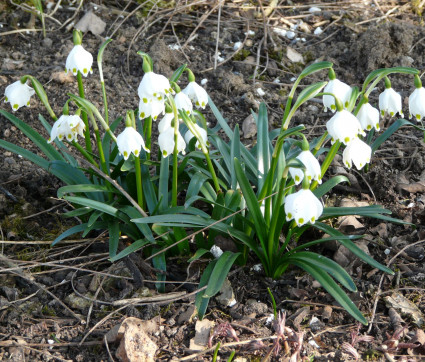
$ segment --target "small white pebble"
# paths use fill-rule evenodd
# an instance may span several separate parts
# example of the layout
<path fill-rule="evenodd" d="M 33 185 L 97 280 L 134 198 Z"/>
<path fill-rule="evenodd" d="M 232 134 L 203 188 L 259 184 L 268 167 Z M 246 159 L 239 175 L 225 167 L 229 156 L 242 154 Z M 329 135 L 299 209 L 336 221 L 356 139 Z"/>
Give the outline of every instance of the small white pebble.
<path fill-rule="evenodd" d="M 234 306 L 237 302 L 236 299 L 231 300 L 228 304 L 228 308 L 229 306 L 230 308 Z"/>
<path fill-rule="evenodd" d="M 273 80 L 273 83 L 277 83 L 276 84 L 280 83 L 280 79 L 278 78 L 277 78 Z"/>
<path fill-rule="evenodd" d="M 271 324 L 274 320 L 274 314 L 273 313 L 269 314 L 269 315 L 266 320 L 265 323 L 267 325 Z"/>
<path fill-rule="evenodd" d="M 208 81 L 209 80 L 205 78 L 201 80 L 200 83 L 201 85 L 205 85 Z"/>
<path fill-rule="evenodd" d="M 49 339 L 47 340 L 48 344 L 52 345 L 56 342 L 53 340 Z M 49 350 L 52 350 L 53 348 L 53 346 L 49 346 Z"/>
<path fill-rule="evenodd" d="M 289 80 L 292 82 L 296 81 L 297 78 L 295 77 L 293 77 Z"/>
<path fill-rule="evenodd" d="M 223 59 L 225 58 L 221 57 L 221 53 L 219 52 L 213 56 L 217 59 L 217 61 L 221 62 L 225 60 Z"/>
<path fill-rule="evenodd" d="M 310 321 L 309 325 L 311 326 L 311 325 L 316 323 L 320 321 L 319 320 L 317 317 L 313 316 Z"/>
<path fill-rule="evenodd" d="M 95 11 L 99 9 L 98 8 L 97 6 L 94 6 L 94 9 Z"/>
<path fill-rule="evenodd" d="M 264 96 L 266 94 L 262 88 L 257 88 L 257 90 L 256 90 L 258 95 L 260 96 Z"/>
<path fill-rule="evenodd" d="M 412 202 L 408 204 L 407 207 L 408 208 L 412 208 L 416 205 L 414 204 L 416 203 Z"/>
<path fill-rule="evenodd" d="M 309 8 L 309 10 L 308 10 L 310 13 L 321 12 L 321 9 L 318 7 L 312 6 L 314 7 Z"/>
<path fill-rule="evenodd" d="M 286 34 L 286 37 L 289 39 L 294 39 L 296 34 L 292 31 L 288 31 Z"/>
<path fill-rule="evenodd" d="M 315 36 L 316 35 L 319 35 L 323 33 L 323 31 L 321 27 L 317 27 L 314 31 Z"/>
<path fill-rule="evenodd" d="M 303 42 L 306 42 L 306 38 L 302 37 L 304 38 L 301 38 L 302 43 Z"/>
<path fill-rule="evenodd" d="M 320 347 L 316 342 L 314 339 L 312 339 L 308 341 L 308 343 L 318 349 L 320 349 Z"/>
<path fill-rule="evenodd" d="M 273 31 L 278 35 L 282 37 L 285 37 L 287 35 L 287 31 L 284 29 L 275 27 L 274 29 L 273 27 Z"/>
<path fill-rule="evenodd" d="M 168 47 L 172 50 L 179 50 L 180 48 L 181 47 L 177 44 L 169 44 Z"/>
<path fill-rule="evenodd" d="M 239 41 L 235 43 L 234 44 L 233 48 L 235 51 L 241 49 L 242 47 L 242 42 Z"/>
<path fill-rule="evenodd" d="M 388 248 L 384 250 L 384 253 L 387 255 L 389 255 L 391 251 L 390 250 L 389 248 Z"/>
<path fill-rule="evenodd" d="M 262 270 L 262 264 L 256 264 L 250 269 L 253 271 L 258 273 L 259 272 Z"/>
<path fill-rule="evenodd" d="M 222 249 L 219 247 L 215 245 L 213 245 L 210 250 L 211 253 L 216 259 L 220 257 L 223 253 Z"/>
<path fill-rule="evenodd" d="M 249 30 L 250 31 L 243 33 L 246 35 L 251 36 L 255 35 L 255 31 Z"/>

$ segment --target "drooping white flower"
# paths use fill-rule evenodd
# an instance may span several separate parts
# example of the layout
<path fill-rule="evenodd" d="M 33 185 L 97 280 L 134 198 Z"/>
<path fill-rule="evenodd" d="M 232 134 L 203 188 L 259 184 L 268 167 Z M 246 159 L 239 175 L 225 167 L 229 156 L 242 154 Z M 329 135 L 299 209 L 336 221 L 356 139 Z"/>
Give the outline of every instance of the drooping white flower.
<path fill-rule="evenodd" d="M 86 77 L 90 73 L 92 73 L 92 69 L 93 57 L 91 53 L 85 50 L 82 45 L 75 45 L 69 54 L 66 61 L 66 72 L 70 71 L 75 75 L 79 72 Z"/>
<path fill-rule="evenodd" d="M 425 117 L 425 88 L 421 87 L 420 88 L 416 88 L 409 97 L 409 110 L 410 118 L 415 117 L 416 120 L 419 121 L 424 117 Z"/>
<path fill-rule="evenodd" d="M 208 145 L 207 136 L 207 131 L 203 128 L 199 126 L 196 124 L 194 124 L 194 126 L 201 137 L 205 145 Z M 194 137 L 195 137 L 191 131 L 189 129 L 185 134 L 184 139 L 187 144 L 189 144 L 190 140 Z M 201 149 L 201 148 L 200 144 L 199 139 L 196 143 L 195 147 L 199 149 Z"/>
<path fill-rule="evenodd" d="M 342 103 L 343 107 L 346 108 L 350 99 L 352 90 L 350 86 L 343 82 L 337 79 L 333 79 L 328 82 L 323 91 L 323 92 L 327 93 L 331 93 L 335 95 Z M 333 96 L 327 95 L 323 95 L 323 102 L 326 112 L 329 107 L 333 113 L 336 109 L 335 100 Z"/>
<path fill-rule="evenodd" d="M 142 100 L 146 103 L 151 100 L 155 98 L 158 100 L 164 100 L 165 96 L 173 92 L 168 79 L 164 76 L 160 74 L 155 73 L 151 71 L 144 74 L 138 88 L 138 94 L 141 100 Z"/>
<path fill-rule="evenodd" d="M 384 92 L 379 95 L 379 108 L 383 117 L 387 111 L 392 117 L 396 114 L 399 113 L 401 117 L 403 117 L 402 106 L 402 102 L 401 95 L 392 88 L 386 88 Z"/>
<path fill-rule="evenodd" d="M 171 124 L 174 118 L 174 113 L 165 113 L 164 117 L 161 120 L 158 124 L 158 132 L 161 133 L 165 131 L 166 129 L 171 127 Z"/>
<path fill-rule="evenodd" d="M 197 108 L 201 108 L 204 109 L 208 102 L 208 95 L 205 89 L 199 85 L 194 81 L 190 82 L 189 82 L 185 89 L 181 91 L 186 94 L 195 104 Z"/>
<path fill-rule="evenodd" d="M 306 150 L 301 152 L 296 158 L 302 162 L 306 168 L 305 172 L 309 181 L 316 180 L 319 184 L 322 182 L 321 177 L 321 168 L 319 163 L 317 159 L 310 151 Z M 304 171 L 299 168 L 295 168 L 289 167 L 289 171 L 294 181 L 295 185 L 300 184 L 304 178 Z"/>
<path fill-rule="evenodd" d="M 85 125 L 80 116 L 76 115 L 62 115 L 54 124 L 51 130 L 50 139 L 49 137 L 48 143 L 52 142 L 57 138 L 62 141 L 64 138 L 68 141 L 71 142 L 77 139 L 77 134 L 84 138 Z"/>
<path fill-rule="evenodd" d="M 10 102 L 13 111 L 17 110 L 23 106 L 30 106 L 30 100 L 31 96 L 35 93 L 34 89 L 29 86 L 25 83 L 23 83 L 19 80 L 7 86 L 5 90 L 5 102 Z"/>
<path fill-rule="evenodd" d="M 375 108 L 368 103 L 364 103 L 361 107 L 357 115 L 357 119 L 359 120 L 363 130 L 370 130 L 374 127 L 376 131 L 380 131 L 379 121 L 379 110 Z"/>
<path fill-rule="evenodd" d="M 357 137 L 348 143 L 347 147 L 344 149 L 343 156 L 343 162 L 348 168 L 352 167 L 353 162 L 358 170 L 362 169 L 365 165 L 365 164 L 370 162 L 372 151 L 371 147 Z"/>
<path fill-rule="evenodd" d="M 174 129 L 173 127 L 169 127 L 163 132 L 159 135 L 158 139 L 158 143 L 163 157 L 167 157 L 174 152 Z M 181 132 L 178 132 L 177 137 L 177 152 L 182 152 L 184 155 L 185 147 L 186 149 L 186 144 L 183 138 L 180 133 Z"/>
<path fill-rule="evenodd" d="M 184 110 L 188 115 L 192 113 L 193 107 L 192 103 L 190 99 L 185 93 L 181 92 L 178 92 L 174 97 L 175 103 L 178 110 Z"/>
<path fill-rule="evenodd" d="M 346 110 L 341 110 L 343 111 L 338 112 L 326 123 L 326 127 L 329 134 L 332 138 L 332 144 L 337 140 L 347 145 L 348 142 L 353 139 L 359 134 L 365 135 L 362 129 L 361 125 L 358 119 L 352 114 Z"/>
<path fill-rule="evenodd" d="M 165 104 L 164 100 L 158 100 L 155 98 L 145 102 L 145 99 L 140 99 L 139 106 L 139 117 L 142 119 L 149 117 L 152 117 L 153 120 L 156 120 L 159 115 L 164 114 L 165 110 Z"/>
<path fill-rule="evenodd" d="M 132 152 L 137 158 L 138 157 L 142 148 L 149 153 L 149 149 L 146 148 L 145 143 L 142 136 L 132 127 L 126 127 L 124 131 L 118 135 L 116 143 L 118 147 L 119 153 L 125 158 L 123 159 L 127 160 Z"/>
<path fill-rule="evenodd" d="M 323 207 L 319 199 L 315 196 L 311 190 L 307 189 L 302 189 L 297 192 L 293 194 L 286 196 L 284 207 L 285 212 L 287 221 L 294 219 L 298 226 L 301 226 L 309 222 L 314 223 L 319 218 L 323 211 Z"/>

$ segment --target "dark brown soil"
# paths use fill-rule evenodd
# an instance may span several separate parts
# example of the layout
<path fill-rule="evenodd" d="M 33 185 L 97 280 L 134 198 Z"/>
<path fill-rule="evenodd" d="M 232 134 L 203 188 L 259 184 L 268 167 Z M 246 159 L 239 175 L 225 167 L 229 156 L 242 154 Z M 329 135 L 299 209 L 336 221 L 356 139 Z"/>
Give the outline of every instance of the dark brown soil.
<path fill-rule="evenodd" d="M 75 15 L 78 20 L 90 9 L 108 25 L 101 35 L 86 33 L 82 44 L 94 55 L 107 35 L 115 40 L 106 48 L 103 65 L 111 119 L 125 115 L 125 111 L 138 107 L 137 88 L 143 74 L 142 60 L 135 52 L 141 50 L 150 54 L 154 61 L 156 71 L 168 76 L 183 63 L 187 63 L 199 80 L 207 78 L 206 89 L 233 129 L 264 101 L 267 105 L 271 128 L 277 128 L 283 115 L 282 109 L 294 77 L 307 65 L 316 60 L 332 60 L 338 78 L 351 85 L 360 86 L 369 72 L 382 67 L 409 66 L 423 71 L 425 67 L 425 34 L 419 1 L 368 1 L 326 2 L 281 1 L 272 14 L 262 17 L 259 3 L 267 10 L 268 1 L 251 1 L 256 6 L 243 10 L 240 1 L 224 1 L 220 19 L 209 1 L 193 1 L 190 7 L 177 0 L 179 6 L 160 10 L 146 23 L 147 8 L 135 10 L 140 2 L 98 0 L 95 5 L 86 2 L 78 12 L 75 2 L 65 1 L 53 16 L 57 21 L 46 19 L 47 37 L 43 39 L 41 32 L 25 31 L 0 36 L 0 90 L 27 73 L 36 76 L 45 88 L 54 111 L 59 115 L 69 92 L 78 93 L 76 82 L 62 77 L 66 56 L 73 47 L 71 31 L 59 26 Z M 149 270 L 140 265 L 146 281 L 145 289 L 137 290 L 125 263 L 111 265 L 108 261 L 106 235 L 100 235 L 50 248 L 48 243 L 75 222 L 60 217 L 70 206 L 55 197 L 59 181 L 23 158 L 7 151 L 0 151 L 0 229 L 2 244 L 0 263 L 0 360 L 24 361 L 105 361 L 114 357 L 119 344 L 105 344 L 104 335 L 128 316 L 148 320 L 160 316 L 160 327 L 150 337 L 159 346 L 155 360 L 170 360 L 191 356 L 190 340 L 194 338 L 196 318 L 192 318 L 194 296 L 164 303 L 154 302 L 118 309 L 112 302 L 121 299 L 157 295 Z M 374 321 L 371 328 L 361 326 L 359 334 L 374 336 L 374 341 L 357 343 L 356 348 L 363 360 L 423 360 L 423 339 L 413 349 L 403 345 L 386 356 L 383 350 L 399 325 L 407 327 L 398 340 L 403 343 L 413 343 L 424 327 L 403 308 L 392 307 L 404 319 L 398 325 L 386 298 L 393 293 L 403 296 L 425 313 L 425 269 L 424 265 L 425 203 L 424 133 L 406 126 L 386 141 L 374 155 L 368 172 L 347 171 L 338 157 L 330 169 L 330 174 L 346 174 L 352 185 L 337 187 L 325 202 L 338 204 L 343 199 L 380 204 L 394 212 L 392 216 L 417 225 L 413 227 L 362 219 L 363 247 L 378 261 L 393 268 L 397 276 L 388 276 L 353 258 L 335 245 L 329 245 L 317 251 L 343 264 L 355 280 L 359 292 L 349 295 L 367 318 Z M 252 267 L 257 263 L 253 258 L 246 267 L 234 267 L 229 278 L 237 304 L 229 309 L 212 298 L 206 318 L 218 324 L 230 322 L 241 341 L 273 336 L 274 328 L 265 322 L 273 310 L 267 287 L 273 293 L 278 309 L 286 311 L 289 328 L 305 332 L 301 355 L 313 361 L 355 360 L 343 350 L 343 342 L 351 342 L 350 332 L 358 325 L 311 277 L 296 269 L 289 270 L 280 280 L 272 281 Z M 310 126 L 310 137 L 322 135 L 329 114 L 322 111 L 321 101 L 317 98 L 299 110 L 293 123 Z M 28 28 L 31 15 L 18 6 L 0 4 L 2 32 Z M 196 278 L 182 286 L 177 280 L 186 280 L 187 260 L 177 258 L 169 273 L 174 284 L 167 285 L 167 293 L 178 291 L 193 292 L 199 279 L 196 275 L 206 262 L 194 266 Z M 247 348 L 242 344 L 220 348 L 219 357 L 226 360 L 234 349 L 238 361 L 263 359 L 272 346 L 273 339 L 264 339 L 264 348 Z M 43 156 L 6 118 L 0 117 L 0 137 Z M 39 113 L 49 119 L 40 102 L 34 96 L 30 108 L 24 107 L 15 114 L 48 138 L 38 118 Z M 94 73 L 85 80 L 87 98 L 101 109 L 102 97 L 95 63 Z M 407 114 L 407 98 L 414 88 L 412 76 L 393 76 L 391 80 L 395 89 L 402 94 Z M 272 28 L 287 27 L 288 23 L 298 24 L 294 40 L 279 36 Z M 215 46 L 226 61 L 214 68 Z M 288 58 L 288 47 L 302 56 L 304 63 Z M 384 89 L 381 83 L 369 98 L 377 106 L 378 93 Z M 325 73 L 307 79 L 303 85 L 327 78 Z M 212 360 L 212 352 L 207 352 L 191 360 Z M 239 41 L 244 42 L 242 50 L 236 53 L 232 45 Z M 216 122 L 208 108 L 205 114 L 212 127 Z M 135 13 L 123 22 L 120 10 Z M 324 32 L 319 35 L 312 34 L 320 22 Z M 385 119 L 380 126 L 384 131 L 393 120 Z M 243 142 L 254 143 L 254 138 L 246 133 Z M 321 7 L 321 12 L 309 13 L 311 6 Z M 231 338 L 218 337 L 213 341 L 232 342 Z M 174 50 L 169 47 L 175 44 L 186 47 Z M 275 360 L 286 360 L 283 352 Z M 249 28 L 255 34 L 245 35 Z M 257 88 L 266 93 L 260 97 Z M 41 28 L 37 19 L 34 27 Z"/>

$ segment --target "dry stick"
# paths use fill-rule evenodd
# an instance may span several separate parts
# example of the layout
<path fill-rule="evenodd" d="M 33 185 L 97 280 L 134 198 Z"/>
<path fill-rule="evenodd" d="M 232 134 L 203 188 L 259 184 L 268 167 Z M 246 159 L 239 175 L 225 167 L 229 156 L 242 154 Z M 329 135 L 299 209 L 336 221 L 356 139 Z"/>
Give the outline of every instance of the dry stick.
<path fill-rule="evenodd" d="M 220 345 L 220 348 L 233 347 L 235 347 L 248 344 L 255 341 L 272 340 L 279 338 L 276 336 L 267 336 L 269 337 L 254 338 L 242 341 L 236 342 L 225 343 Z M 198 357 L 199 357 L 208 353 L 214 352 L 216 348 L 216 346 L 209 348 L 197 353 L 178 359 L 178 361 L 186 361 L 193 360 Z"/>
<path fill-rule="evenodd" d="M 218 57 L 218 47 L 219 43 L 220 27 L 221 14 L 222 6 L 222 0 L 218 0 L 218 10 L 217 27 L 217 31 L 216 44 L 214 58 L 214 69 L 215 71 L 217 67 Z"/>
<path fill-rule="evenodd" d="M 109 38 L 112 38 L 113 36 L 123 24 L 129 18 L 136 13 L 139 9 L 143 8 L 143 7 L 148 0 L 146 0 L 140 4 L 123 19 L 109 36 Z M 121 15 L 122 14 L 118 15 L 116 20 L 112 23 L 108 30 L 108 32 L 110 31 L 112 27 L 116 22 Z M 124 12 L 128 6 L 132 3 L 130 0 L 122 11 Z"/>
<path fill-rule="evenodd" d="M 73 347 L 77 347 L 81 346 L 81 342 L 64 342 L 59 344 L 39 343 L 27 343 L 26 347 L 27 346 L 36 347 L 60 347 L 64 348 Z M 12 340 L 3 340 L 5 341 L 0 341 L 0 347 L 23 347 L 26 345 L 22 345 Z M 98 345 L 104 343 L 101 341 L 88 341 L 90 342 L 86 342 L 82 345 L 87 346 L 93 346 Z"/>
<path fill-rule="evenodd" d="M 355 23 L 355 25 L 360 25 L 368 23 L 374 21 L 378 22 L 387 18 L 390 17 L 391 13 L 392 13 L 399 8 L 400 8 L 400 5 L 398 5 L 396 6 L 390 10 L 386 12 L 386 14 L 382 16 L 369 19 Z M 393 17 L 395 15 L 394 13 Z"/>
<path fill-rule="evenodd" d="M 365 182 L 371 193 L 373 197 L 375 204 L 377 201 L 375 195 L 372 188 L 368 182 L 367 181 L 365 177 L 359 172 L 353 168 L 352 171 L 354 171 L 357 175 L 361 177 L 364 182 Z"/>
<path fill-rule="evenodd" d="M 241 47 L 236 50 L 227 58 L 223 61 L 217 64 L 217 66 L 220 66 L 226 63 L 232 59 L 235 55 L 243 49 L 243 47 L 248 39 L 249 35 L 250 26 L 249 25 L 249 21 L 247 21 L 247 29 L 245 34 L 246 34 L 241 46 Z M 210 67 L 199 72 L 201 73 L 204 73 L 209 71 L 214 70 L 214 67 Z M 243 63 L 246 64 L 248 63 Z"/>
<path fill-rule="evenodd" d="M 118 308 L 117 310 L 113 311 L 106 316 L 92 327 L 83 338 L 79 345 L 81 345 L 85 340 L 97 327 L 101 325 L 106 321 L 113 315 L 123 309 L 129 306 L 142 306 L 152 304 L 150 303 L 141 303 L 137 302 L 131 303 L 132 302 L 128 303 L 128 304 Z M 182 296 L 178 296 L 174 298 L 166 299 L 168 300 L 158 302 L 157 304 L 159 305 L 163 305 L 171 303 L 181 299 L 185 299 L 195 295 L 200 292 L 206 289 L 207 285 L 193 292 L 186 294 Z"/>
<path fill-rule="evenodd" d="M 72 22 L 77 15 L 81 8 L 83 4 L 83 0 L 80 0 L 80 2 L 72 17 L 68 18 L 58 29 L 55 30 L 59 30 L 64 27 L 67 26 L 68 23 Z"/>
<path fill-rule="evenodd" d="M 382 293 L 381 288 L 384 278 L 386 274 L 383 273 L 381 277 L 380 281 L 378 285 L 378 290 L 377 290 L 372 311 L 372 314 L 369 327 L 366 334 L 370 333 L 371 329 L 372 329 L 376 312 L 376 310 L 379 298 Z M 425 242 L 425 239 L 416 242 L 412 244 L 407 245 L 394 255 L 387 264 L 388 268 L 394 261 L 397 257 L 407 249 L 411 247 Z"/>
<path fill-rule="evenodd" d="M 220 4 L 220 2 L 215 5 L 214 5 L 212 9 L 205 14 L 201 16 L 201 18 L 195 28 L 189 36 L 186 41 L 183 45 L 182 48 L 185 48 L 188 44 L 188 43 L 192 41 L 194 36 L 199 28 L 204 22 L 211 14 L 211 13 L 215 11 Z"/>
<path fill-rule="evenodd" d="M 263 37 L 259 43 L 258 46 L 256 60 L 256 64 L 254 69 L 253 80 L 253 86 L 255 86 L 256 79 L 257 77 L 257 73 L 260 61 L 261 51 L 262 45 L 265 40 L 265 37 Z"/>
<path fill-rule="evenodd" d="M 30 215 L 23 217 L 22 216 L 22 220 L 28 219 L 33 217 L 38 216 L 51 211 L 62 206 L 66 204 L 66 202 L 64 202 L 62 203 L 54 206 L 46 210 L 44 210 L 40 212 Z"/>
<path fill-rule="evenodd" d="M 176 33 L 175 30 L 173 23 L 171 23 L 171 26 L 173 34 L 176 40 L 177 45 L 178 45 L 180 50 L 186 59 L 187 63 L 190 63 L 190 59 L 189 58 L 185 52 Z"/>
<path fill-rule="evenodd" d="M 112 362 L 114 362 L 114 359 L 110 351 L 106 336 L 106 335 L 105 333 L 103 340 L 104 343 L 106 347 L 109 357 Z"/>

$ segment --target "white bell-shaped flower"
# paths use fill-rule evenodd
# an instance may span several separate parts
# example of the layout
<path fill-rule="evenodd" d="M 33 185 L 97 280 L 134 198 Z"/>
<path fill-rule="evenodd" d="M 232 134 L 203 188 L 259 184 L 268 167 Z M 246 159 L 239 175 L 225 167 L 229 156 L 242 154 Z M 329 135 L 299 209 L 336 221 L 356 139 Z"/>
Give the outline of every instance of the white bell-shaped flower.
<path fill-rule="evenodd" d="M 165 113 L 164 117 L 161 120 L 158 124 L 158 132 L 161 133 L 165 131 L 167 129 L 171 127 L 172 122 L 174 118 L 174 113 Z"/>
<path fill-rule="evenodd" d="M 409 97 L 409 110 L 410 118 L 414 117 L 417 121 L 420 121 L 424 116 L 425 118 L 425 88 L 421 87 L 420 88 L 416 88 L 413 92 Z"/>
<path fill-rule="evenodd" d="M 361 124 L 357 118 L 352 114 L 346 110 L 342 110 L 337 112 L 326 124 L 327 131 L 332 138 L 332 144 L 337 140 L 347 145 L 349 141 L 355 138 L 359 134 L 364 135 Z"/>
<path fill-rule="evenodd" d="M 119 152 L 124 158 L 126 161 L 128 158 L 132 152 L 137 158 L 140 154 L 141 149 L 142 147 L 147 153 L 151 152 L 146 147 L 142 136 L 132 127 L 126 127 L 124 131 L 118 135 L 116 143 L 118 147 Z"/>
<path fill-rule="evenodd" d="M 86 77 L 90 73 L 92 73 L 92 68 L 93 58 L 92 54 L 84 49 L 82 45 L 75 45 L 69 54 L 66 61 L 66 72 L 70 71 L 75 75 L 79 72 Z"/>
<path fill-rule="evenodd" d="M 77 135 L 84 137 L 85 124 L 81 118 L 77 115 L 62 115 L 54 124 L 51 130 L 50 137 L 48 143 L 52 142 L 57 138 L 62 141 L 64 138 L 68 141 L 71 142 L 77 139 Z"/>
<path fill-rule="evenodd" d="M 305 173 L 307 177 L 310 184 L 312 180 L 316 180 L 319 184 L 322 182 L 321 177 L 321 168 L 318 160 L 310 151 L 306 150 L 301 152 L 296 158 L 302 162 L 306 168 Z M 300 184 L 304 178 L 304 173 L 303 169 L 290 167 L 289 172 L 294 181 L 295 185 Z"/>
<path fill-rule="evenodd" d="M 160 74 L 155 73 L 151 71 L 144 74 L 138 88 L 138 94 L 140 99 L 145 102 L 145 103 L 154 99 L 160 100 L 164 100 L 165 96 L 173 92 L 170 84 L 168 79 L 164 76 Z"/>
<path fill-rule="evenodd" d="M 165 110 L 165 104 L 164 100 L 158 100 L 155 98 L 151 100 L 146 102 L 145 103 L 145 99 L 140 99 L 139 106 L 139 117 L 142 119 L 149 117 L 152 117 L 153 120 L 156 120 L 159 115 L 164 114 Z"/>
<path fill-rule="evenodd" d="M 348 143 L 347 147 L 344 149 L 343 156 L 343 163 L 349 168 L 351 168 L 353 163 L 358 170 L 362 169 L 366 164 L 370 162 L 372 151 L 371 147 L 357 137 Z"/>
<path fill-rule="evenodd" d="M 329 93 L 333 94 L 341 101 L 344 108 L 348 108 L 348 103 L 350 99 L 352 91 L 351 87 L 345 83 L 337 79 L 333 79 L 328 82 L 323 91 L 325 93 Z M 323 102 L 326 112 L 329 107 L 333 113 L 336 109 L 335 100 L 333 96 L 327 95 L 323 95 Z"/>
<path fill-rule="evenodd" d="M 174 97 L 175 103 L 178 110 L 183 110 L 189 115 L 192 113 L 193 107 L 192 103 L 190 99 L 185 93 L 181 92 L 178 92 Z"/>
<path fill-rule="evenodd" d="M 30 100 L 31 96 L 35 93 L 34 89 L 29 86 L 25 83 L 23 83 L 19 80 L 7 86 L 5 90 L 5 101 L 10 103 L 13 111 L 17 110 L 23 106 L 30 106 Z"/>
<path fill-rule="evenodd" d="M 376 131 L 380 131 L 379 121 L 379 110 L 375 108 L 368 103 L 364 103 L 361 107 L 357 115 L 357 119 L 359 120 L 363 130 L 370 130 L 374 127 Z"/>
<path fill-rule="evenodd" d="M 158 139 L 158 143 L 163 157 L 167 157 L 174 152 L 174 144 L 175 146 L 174 137 L 174 127 L 169 127 L 163 132 L 159 135 Z M 179 131 L 177 137 L 177 152 L 182 152 L 184 155 L 185 147 L 186 149 L 186 144 Z"/>
<path fill-rule="evenodd" d="M 379 95 L 379 108 L 381 112 L 382 116 L 384 116 L 386 112 L 392 117 L 399 113 L 401 117 L 403 117 L 402 106 L 402 102 L 401 95 L 392 88 L 386 88 L 384 92 Z"/>
<path fill-rule="evenodd" d="M 201 137 L 205 145 L 208 145 L 207 136 L 207 131 L 203 128 L 199 126 L 196 124 L 194 124 L 194 126 Z M 187 144 L 189 144 L 190 140 L 194 137 L 195 137 L 191 131 L 189 129 L 185 134 L 184 139 Z M 200 144 L 199 139 L 196 143 L 195 147 L 199 149 L 201 149 L 201 148 Z"/>
<path fill-rule="evenodd" d="M 286 215 L 286 220 L 290 222 L 293 218 L 299 227 L 309 222 L 314 224 L 316 220 L 320 217 L 323 211 L 323 207 L 319 199 L 315 196 L 311 190 L 307 189 L 302 189 L 297 192 L 286 196 L 285 201 L 284 208 Z"/>
<path fill-rule="evenodd" d="M 193 101 L 197 108 L 201 108 L 204 109 L 208 102 L 208 95 L 205 89 L 194 81 L 190 82 L 189 82 L 185 89 L 182 92 L 184 93 Z"/>

